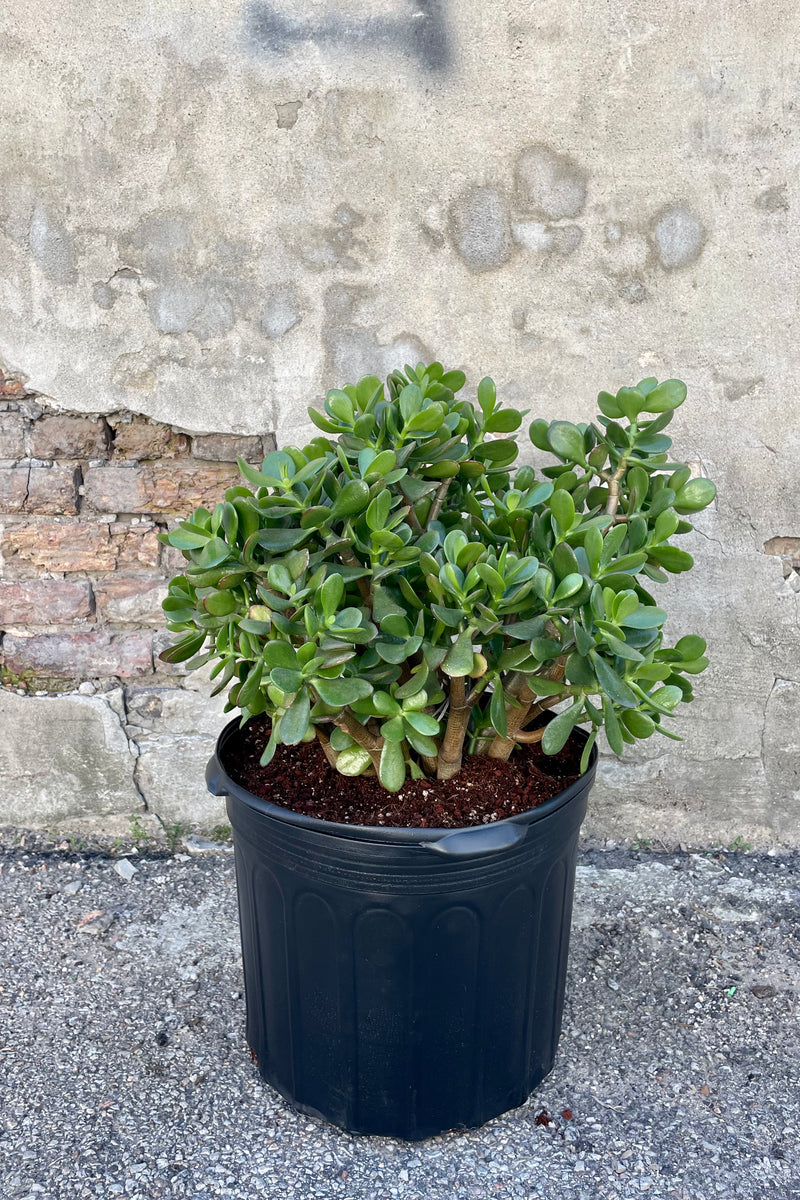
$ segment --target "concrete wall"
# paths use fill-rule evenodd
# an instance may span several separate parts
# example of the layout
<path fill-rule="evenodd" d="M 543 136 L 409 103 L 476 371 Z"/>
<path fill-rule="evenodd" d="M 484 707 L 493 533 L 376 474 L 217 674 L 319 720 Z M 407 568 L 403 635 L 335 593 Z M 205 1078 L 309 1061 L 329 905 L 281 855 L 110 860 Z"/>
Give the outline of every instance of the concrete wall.
<path fill-rule="evenodd" d="M 677 580 L 675 631 L 692 628 L 710 638 L 712 657 L 683 746 L 660 744 L 607 769 L 592 817 L 595 831 L 688 840 L 800 841 L 798 754 L 800 747 L 800 487 L 795 314 L 798 290 L 798 11 L 794 2 L 590 4 L 576 0 L 482 4 L 475 0 L 321 0 L 303 5 L 281 0 L 191 5 L 182 0 L 75 5 L 44 1 L 7 7 L 1 18 L 0 358 L 28 387 L 75 411 L 127 409 L 197 432 L 277 433 L 278 442 L 302 438 L 305 404 L 350 376 L 430 353 L 467 370 L 471 381 L 492 372 L 506 397 L 544 416 L 589 417 L 595 392 L 653 374 L 686 378 L 690 397 L 674 424 L 677 449 L 718 481 L 719 506 L 698 521 L 696 578 Z"/>

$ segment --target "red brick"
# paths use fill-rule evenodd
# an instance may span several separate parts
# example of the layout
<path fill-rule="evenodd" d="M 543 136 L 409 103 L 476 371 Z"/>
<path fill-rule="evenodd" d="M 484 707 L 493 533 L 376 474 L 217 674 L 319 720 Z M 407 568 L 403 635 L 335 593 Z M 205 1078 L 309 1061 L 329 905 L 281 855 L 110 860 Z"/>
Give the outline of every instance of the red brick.
<path fill-rule="evenodd" d="M 0 413 L 0 459 L 16 460 L 25 457 L 24 442 L 24 421 L 21 415 L 15 412 Z"/>
<path fill-rule="evenodd" d="M 156 422 L 135 419 L 129 423 L 121 423 L 116 427 L 114 442 L 114 457 L 139 461 L 161 458 L 171 458 L 189 451 L 189 441 L 186 435 L 175 433 L 169 426 Z"/>
<path fill-rule="evenodd" d="M 187 514 L 198 505 L 212 508 L 220 501 L 226 488 L 241 481 L 238 470 L 228 467 L 199 467 L 193 464 L 169 466 L 116 467 L 97 467 L 88 469 L 84 482 L 86 503 L 99 513 L 170 513 Z"/>
<path fill-rule="evenodd" d="M 117 569 L 131 571 L 154 571 L 158 568 L 161 548 L 158 538 L 158 531 L 152 523 L 146 522 L 131 523 L 115 522 L 109 527 Z"/>
<path fill-rule="evenodd" d="M 74 515 L 77 511 L 77 493 L 80 480 L 80 470 L 73 465 L 55 465 L 51 467 L 35 467 L 31 469 L 27 487 L 28 493 L 24 511 L 44 515 Z"/>
<path fill-rule="evenodd" d="M 66 677 L 72 679 L 114 677 L 130 677 L 150 673 L 152 669 L 152 635 L 140 632 L 113 634 L 104 629 L 90 633 L 40 634 L 24 637 L 7 634 L 3 641 L 3 655 L 6 671 L 16 676 L 29 671 L 36 676 Z"/>
<path fill-rule="evenodd" d="M 23 511 L 27 499 L 29 470 L 27 467 L 13 467 L 9 468 L 0 468 L 0 513 L 15 513 Z"/>
<path fill-rule="evenodd" d="M 107 456 L 107 437 L 106 428 L 102 420 L 72 415 L 48 415 L 33 423 L 30 433 L 30 452 L 32 457 L 44 460 L 62 458 L 101 458 Z"/>
<path fill-rule="evenodd" d="M 212 434 L 194 437 L 192 443 L 192 453 L 197 458 L 211 461 L 234 462 L 239 456 L 247 462 L 259 465 L 266 452 L 259 436 L 241 436 L 225 434 Z"/>
<path fill-rule="evenodd" d="M 129 572 L 144 571 L 151 573 L 158 568 L 160 547 L 155 527 L 149 521 L 134 524 L 117 522 L 111 524 L 63 521 L 34 523 L 16 526 L 7 526 L 3 533 L 2 550 L 7 570 L 17 577 L 34 574 L 43 570 L 60 573 L 103 573 L 119 567 Z"/>
<path fill-rule="evenodd" d="M 5 628 L 11 625 L 46 625 L 52 623 L 63 623 L 88 618 L 92 613 L 92 591 L 88 581 L 70 581 L 54 579 L 43 580 L 39 579 L 25 582 L 0 581 L 0 627 Z"/>
<path fill-rule="evenodd" d="M 6 376 L 0 370 L 0 399 L 10 399 L 15 400 L 25 395 L 25 388 L 23 383 L 18 379 L 11 376 Z"/>
<path fill-rule="evenodd" d="M 53 522 L 5 527 L 2 548 L 6 567 L 18 574 L 35 569 L 61 573 L 112 570 L 117 563 L 107 524 L 85 524 L 67 521 L 59 523 Z"/>
<path fill-rule="evenodd" d="M 152 578 L 116 576 L 95 583 L 94 589 L 98 611 L 107 621 L 126 624 L 142 624 L 163 626 L 165 618 L 161 606 L 161 601 L 166 594 L 167 586 L 166 580 L 161 577 Z"/>

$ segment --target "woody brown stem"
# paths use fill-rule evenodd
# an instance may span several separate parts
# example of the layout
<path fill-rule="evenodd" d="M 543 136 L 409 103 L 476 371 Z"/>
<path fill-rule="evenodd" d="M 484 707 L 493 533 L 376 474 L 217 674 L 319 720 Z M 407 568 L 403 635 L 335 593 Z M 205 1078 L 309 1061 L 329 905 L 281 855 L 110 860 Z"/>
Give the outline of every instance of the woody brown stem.
<path fill-rule="evenodd" d="M 518 707 L 507 706 L 507 735 L 503 738 L 498 735 L 491 741 L 487 756 L 504 760 L 509 758 L 517 741 L 517 735 L 524 725 L 541 712 L 563 699 L 563 693 L 553 697 L 544 698 L 534 705 L 535 693 L 528 684 L 526 675 L 518 675 L 514 677 L 506 690 L 518 703 Z M 565 660 L 559 657 L 541 677 L 553 681 L 560 681 L 564 678 Z M 535 676 L 533 682 L 535 687 Z"/>
<path fill-rule="evenodd" d="M 336 769 L 337 759 L 337 755 L 331 744 L 329 739 L 318 724 L 315 728 L 316 736 L 322 748 L 326 758 L 331 767 Z"/>
<path fill-rule="evenodd" d="M 454 776 L 460 771 L 463 754 L 463 748 L 472 706 L 467 702 L 465 681 L 464 677 L 452 677 L 450 684 L 450 703 L 448 719 L 445 734 L 438 758 L 437 779 L 442 782 Z"/>
<path fill-rule="evenodd" d="M 426 522 L 428 525 L 433 521 L 437 519 L 442 509 L 451 480 L 448 478 L 443 481 L 437 489 Z"/>
<path fill-rule="evenodd" d="M 375 772 L 379 771 L 381 752 L 383 745 L 383 739 L 377 737 L 364 727 L 348 709 L 343 709 L 335 719 L 335 723 L 345 730 L 354 741 L 369 752 Z"/>
<path fill-rule="evenodd" d="M 518 731 L 515 735 L 515 740 L 517 743 L 534 744 L 541 741 L 545 731 L 545 728 L 540 728 L 530 731 Z"/>
<path fill-rule="evenodd" d="M 612 476 L 608 479 L 609 491 L 605 511 L 606 515 L 615 515 L 619 504 L 620 494 L 620 484 L 627 468 L 627 458 L 623 457 L 617 469 Z"/>

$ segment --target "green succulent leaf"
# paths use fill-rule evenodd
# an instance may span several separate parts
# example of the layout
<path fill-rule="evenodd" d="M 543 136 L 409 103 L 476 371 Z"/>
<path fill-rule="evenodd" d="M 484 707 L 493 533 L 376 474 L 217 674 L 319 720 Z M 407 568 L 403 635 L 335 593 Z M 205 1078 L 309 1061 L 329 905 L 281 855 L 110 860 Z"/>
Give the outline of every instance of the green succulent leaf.
<path fill-rule="evenodd" d="M 323 702 L 335 708 L 345 707 L 371 695 L 373 690 L 372 685 L 365 679 L 351 678 L 323 679 L 317 676 L 311 682 Z"/>
<path fill-rule="evenodd" d="M 450 647 L 441 665 L 444 672 L 451 677 L 464 677 L 470 674 L 473 666 L 473 652 L 472 635 L 468 629 L 459 634 Z"/>
<path fill-rule="evenodd" d="M 578 699 L 567 709 L 559 714 L 546 726 L 541 743 L 543 752 L 548 755 L 554 755 L 562 749 L 576 725 L 581 720 L 584 707 L 583 699 Z"/>
<path fill-rule="evenodd" d="M 584 441 L 583 434 L 576 426 L 564 421 L 554 421 L 549 426 L 547 433 L 547 440 L 549 447 L 559 456 L 573 462 L 584 463 Z"/>
<path fill-rule="evenodd" d="M 372 761 L 369 752 L 360 746 L 353 745 L 339 752 L 336 761 L 336 769 L 345 776 L 358 776 L 368 769 Z"/>
<path fill-rule="evenodd" d="M 406 774 L 406 766 L 401 742 L 386 740 L 384 744 L 381 753 L 379 768 L 379 778 L 382 786 L 391 792 L 397 792 L 402 788 Z"/>

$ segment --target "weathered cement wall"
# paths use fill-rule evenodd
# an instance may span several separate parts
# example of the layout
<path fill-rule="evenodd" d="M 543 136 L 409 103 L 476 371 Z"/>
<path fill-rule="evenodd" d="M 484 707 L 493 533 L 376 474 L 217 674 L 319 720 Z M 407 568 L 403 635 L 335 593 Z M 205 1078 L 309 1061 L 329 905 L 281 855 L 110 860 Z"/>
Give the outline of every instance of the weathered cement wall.
<path fill-rule="evenodd" d="M 713 659 L 682 746 L 649 745 L 622 765 L 610 764 L 594 806 L 594 830 L 686 840 L 800 841 L 800 573 L 798 370 L 794 319 L 798 286 L 797 6 L 791 2 L 593 5 L 571 0 L 486 5 L 474 0 L 325 0 L 302 6 L 279 0 L 195 6 L 176 1 L 75 7 L 44 1 L 8 7 L 0 19 L 4 87 L 0 95 L 0 360 L 36 391 L 73 410 L 107 413 L 129 408 L 186 430 L 250 434 L 276 430 L 279 442 L 303 438 L 306 404 L 343 378 L 430 353 L 467 369 L 471 381 L 490 371 L 508 398 L 542 415 L 587 418 L 597 390 L 651 374 L 686 378 L 690 397 L 674 424 L 677 450 L 716 479 L 721 497 L 691 540 L 699 564 L 694 578 L 677 580 L 675 631 L 691 627 L 709 638 Z M 148 738 L 170 737 L 153 716 Z"/>

